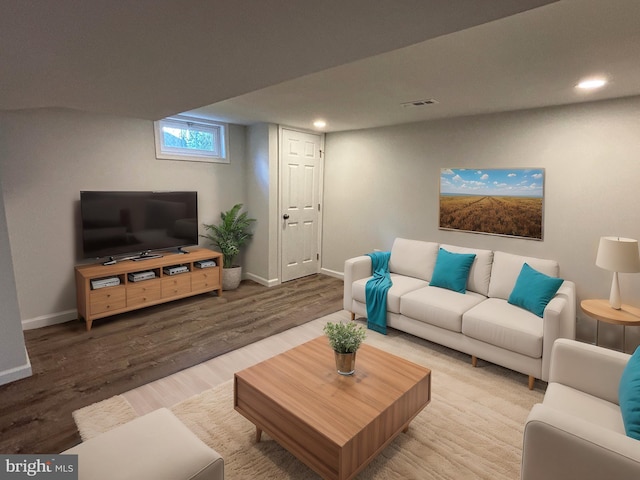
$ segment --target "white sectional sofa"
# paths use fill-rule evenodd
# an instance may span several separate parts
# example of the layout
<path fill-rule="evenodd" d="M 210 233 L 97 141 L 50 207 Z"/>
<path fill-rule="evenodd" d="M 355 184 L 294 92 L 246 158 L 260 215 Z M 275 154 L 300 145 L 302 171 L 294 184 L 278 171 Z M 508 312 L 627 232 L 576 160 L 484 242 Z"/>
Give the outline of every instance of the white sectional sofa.
<path fill-rule="evenodd" d="M 533 388 L 535 378 L 548 381 L 551 350 L 556 338 L 575 338 L 576 303 L 574 282 L 565 280 L 546 306 L 541 317 L 508 301 L 525 263 L 537 271 L 551 277 L 558 277 L 559 267 L 556 261 L 510 254 L 505 252 L 475 249 L 424 241 L 396 238 L 392 247 L 388 266 L 393 285 L 387 293 L 387 325 L 400 330 L 471 355 L 473 364 L 479 358 L 525 374 L 529 376 L 529 388 Z M 430 283 L 440 248 L 453 253 L 472 253 L 476 255 L 468 275 L 465 293 L 432 286 Z M 344 308 L 352 313 L 352 320 L 357 315 L 367 317 L 365 286 L 371 275 L 371 257 L 364 255 L 346 260 L 344 270 Z"/>

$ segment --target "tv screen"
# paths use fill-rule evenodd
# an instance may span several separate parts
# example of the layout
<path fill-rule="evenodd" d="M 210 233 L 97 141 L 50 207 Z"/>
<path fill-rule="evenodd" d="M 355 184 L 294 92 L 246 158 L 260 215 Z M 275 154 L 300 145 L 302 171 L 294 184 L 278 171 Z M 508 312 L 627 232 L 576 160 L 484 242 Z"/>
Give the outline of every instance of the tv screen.
<path fill-rule="evenodd" d="M 155 250 L 171 249 L 198 244 L 197 192 L 193 191 L 174 192 L 136 191 L 81 191 L 80 195 L 83 253 L 85 258 L 101 257 L 140 253 Z"/>

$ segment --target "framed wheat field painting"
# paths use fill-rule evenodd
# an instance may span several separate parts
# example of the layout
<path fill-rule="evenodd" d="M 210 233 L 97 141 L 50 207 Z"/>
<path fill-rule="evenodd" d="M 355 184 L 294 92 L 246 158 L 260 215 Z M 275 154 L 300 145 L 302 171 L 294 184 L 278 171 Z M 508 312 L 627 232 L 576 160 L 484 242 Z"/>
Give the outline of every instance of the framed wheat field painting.
<path fill-rule="evenodd" d="M 464 169 L 442 168 L 440 174 L 439 205 L 439 228 L 445 230 L 456 230 L 468 232 L 508 236 L 538 240 L 543 240 L 544 169 L 537 168 L 489 169 Z"/>

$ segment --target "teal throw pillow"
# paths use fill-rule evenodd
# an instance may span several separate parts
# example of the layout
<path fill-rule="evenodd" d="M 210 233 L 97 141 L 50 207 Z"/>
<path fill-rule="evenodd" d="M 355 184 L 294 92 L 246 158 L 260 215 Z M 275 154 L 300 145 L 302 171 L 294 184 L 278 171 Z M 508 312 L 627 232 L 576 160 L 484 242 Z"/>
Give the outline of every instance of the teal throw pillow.
<path fill-rule="evenodd" d="M 619 403 L 626 433 L 629 437 L 640 440 L 640 345 L 629 360 L 623 372 L 619 386 Z"/>
<path fill-rule="evenodd" d="M 470 269 L 477 254 L 467 254 L 453 253 L 441 248 L 439 250 L 430 285 L 447 289 L 462 293 L 466 293 L 466 287 Z"/>
<path fill-rule="evenodd" d="M 544 309 L 557 292 L 564 280 L 556 277 L 551 277 L 536 270 L 524 263 L 515 285 L 508 299 L 508 303 L 521 307 L 535 314 L 540 317 L 543 317 Z"/>

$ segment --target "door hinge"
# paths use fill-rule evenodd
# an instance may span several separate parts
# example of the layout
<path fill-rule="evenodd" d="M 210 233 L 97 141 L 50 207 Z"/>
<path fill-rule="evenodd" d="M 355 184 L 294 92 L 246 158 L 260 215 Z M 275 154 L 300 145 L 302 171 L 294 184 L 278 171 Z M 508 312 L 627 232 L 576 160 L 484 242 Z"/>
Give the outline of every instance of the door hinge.
<path fill-rule="evenodd" d="M 317 253 L 317 259 L 319 262 L 319 253 Z"/>
<path fill-rule="evenodd" d="M 318 204 L 317 207 L 318 209 L 318 211 L 319 213 L 321 208 L 319 202 Z"/>
<path fill-rule="evenodd" d="M 321 150 L 319 150 L 320 156 L 321 159 L 323 155 L 323 151 Z"/>

